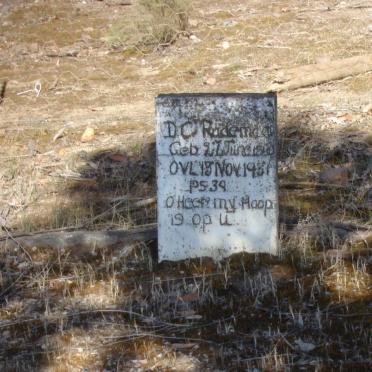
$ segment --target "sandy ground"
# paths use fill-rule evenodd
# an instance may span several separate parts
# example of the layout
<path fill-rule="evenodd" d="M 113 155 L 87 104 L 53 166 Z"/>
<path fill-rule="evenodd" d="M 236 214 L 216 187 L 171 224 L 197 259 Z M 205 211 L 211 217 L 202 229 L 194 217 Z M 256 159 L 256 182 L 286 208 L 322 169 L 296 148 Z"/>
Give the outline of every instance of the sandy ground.
<path fill-rule="evenodd" d="M 129 51 L 122 45 L 113 45 L 116 27 L 139 17 L 135 0 L 131 6 L 120 0 L 66 0 L 0 0 L 0 88 L 6 82 L 0 110 L 0 219 L 4 235 L 51 229 L 83 227 L 88 229 L 123 228 L 156 222 L 155 210 L 133 211 L 116 200 L 135 200 L 155 196 L 154 101 L 157 94 L 171 92 L 264 92 L 287 68 L 367 54 L 372 50 L 372 9 L 368 1 L 237 1 L 194 1 L 190 17 L 190 30 L 171 46 L 146 53 Z M 161 287 L 139 290 L 141 281 L 121 286 L 131 272 L 148 281 L 162 274 L 149 275 L 148 250 L 138 246 L 136 253 L 121 266 L 123 257 L 117 254 L 82 267 L 80 262 L 71 262 L 59 273 L 50 266 L 58 258 L 36 251 L 30 264 L 9 251 L 2 252 L 2 322 L 21 321 L 16 338 L 4 325 L 1 342 L 14 339 L 3 359 L 8 367 L 22 370 L 29 363 L 54 370 L 76 370 L 91 365 L 91 370 L 179 370 L 226 367 L 226 362 L 218 353 L 234 324 L 232 320 L 221 323 L 218 302 L 224 295 L 223 282 L 210 280 L 210 293 L 218 292 L 217 299 L 206 291 L 198 295 L 199 305 L 187 299 L 185 307 L 174 311 L 193 311 L 189 320 L 200 311 L 206 320 L 222 324 L 217 333 L 205 332 L 213 344 L 177 340 L 176 347 L 153 339 L 124 348 L 135 336 L 135 324 L 120 322 L 116 313 L 109 328 L 100 323 L 93 333 L 87 318 L 82 328 L 62 316 L 64 311 L 109 307 L 125 308 L 136 301 L 135 309 L 146 314 L 140 319 L 144 327 L 153 313 L 165 322 L 171 311 L 166 305 L 189 291 L 178 284 L 164 294 Z M 278 96 L 280 143 L 279 175 L 281 183 L 298 182 L 319 183 L 319 173 L 332 167 L 349 169 L 347 179 L 325 179 L 330 184 L 341 182 L 346 191 L 309 189 L 281 191 L 281 221 L 294 220 L 296 232 L 306 228 L 306 224 L 334 220 L 364 226 L 370 226 L 372 76 L 371 72 L 316 86 L 281 92 Z M 247 367 L 269 368 L 291 365 L 293 357 L 307 365 L 315 364 L 320 354 L 329 364 L 332 358 L 341 360 L 342 346 L 333 342 L 317 355 L 307 355 L 296 342 L 302 333 L 297 329 L 274 340 L 268 336 L 265 321 L 257 334 L 251 333 L 243 320 L 241 326 L 249 336 L 231 337 L 242 342 Z M 370 267 L 363 260 L 327 271 L 324 287 L 332 293 L 332 305 L 341 294 L 347 303 L 362 299 L 362 312 L 370 311 Z M 303 266 L 280 261 L 252 264 L 251 292 L 258 298 L 266 291 L 272 296 L 268 273 L 277 265 L 284 265 L 278 280 L 283 280 L 283 296 L 293 296 L 298 310 L 285 309 L 287 316 L 301 323 L 301 295 L 292 293 L 288 288 L 305 279 L 307 270 L 315 276 L 319 274 L 302 255 Z M 30 314 L 36 317 L 55 315 L 67 328 L 50 319 L 50 331 L 37 326 L 35 334 L 21 322 Z M 169 269 L 168 276 L 182 277 L 183 270 L 193 276 L 201 267 Z M 254 337 L 271 347 L 246 351 Z M 367 366 L 365 349 L 368 342 L 362 341 L 360 362 L 355 369 Z M 123 337 L 126 341 L 118 346 L 110 338 L 110 346 L 102 349 L 108 337 Z M 93 128 L 95 134 L 85 142 L 81 139 L 86 128 Z M 350 288 L 341 284 L 346 275 L 352 278 Z M 234 301 L 241 295 L 233 291 L 225 300 Z M 274 343 L 280 344 L 282 354 L 275 356 Z M 211 272 L 221 276 L 223 269 L 212 266 Z M 254 319 L 259 323 L 265 311 L 261 309 Z M 196 339 L 202 337 L 194 329 L 188 334 Z M 207 313 L 208 301 L 213 301 L 213 311 Z M 344 345 L 345 353 L 352 354 L 352 347 Z M 63 299 L 45 293 L 63 293 Z M 179 334 L 174 325 L 167 334 Z M 338 248 L 327 240 L 326 249 Z M 366 323 L 360 322 L 356 327 L 361 332 Z M 308 321 L 317 319 L 311 309 Z M 264 287 L 254 287 L 260 277 Z M 324 300 L 322 291 L 314 305 Z M 310 344 L 317 338 L 309 331 Z M 327 333 L 331 340 L 337 327 Z M 146 300 L 152 304 L 148 307 L 140 305 Z M 241 355 L 233 359 L 238 367 Z M 128 357 L 118 357 L 127 349 Z M 17 338 L 23 346 L 17 349 Z M 44 305 L 37 307 L 41 297 Z"/>

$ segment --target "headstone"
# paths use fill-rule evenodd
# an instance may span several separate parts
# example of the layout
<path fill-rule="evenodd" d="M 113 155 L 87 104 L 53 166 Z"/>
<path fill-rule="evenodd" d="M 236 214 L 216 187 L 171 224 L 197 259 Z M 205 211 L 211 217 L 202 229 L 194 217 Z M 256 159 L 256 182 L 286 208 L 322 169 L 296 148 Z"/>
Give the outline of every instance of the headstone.
<path fill-rule="evenodd" d="M 157 141 L 158 231 L 159 260 L 178 260 L 206 256 L 219 259 L 238 252 L 264 252 L 276 254 L 278 247 L 278 207 L 276 97 L 275 93 L 261 94 L 171 94 L 158 96 L 156 101 Z"/>

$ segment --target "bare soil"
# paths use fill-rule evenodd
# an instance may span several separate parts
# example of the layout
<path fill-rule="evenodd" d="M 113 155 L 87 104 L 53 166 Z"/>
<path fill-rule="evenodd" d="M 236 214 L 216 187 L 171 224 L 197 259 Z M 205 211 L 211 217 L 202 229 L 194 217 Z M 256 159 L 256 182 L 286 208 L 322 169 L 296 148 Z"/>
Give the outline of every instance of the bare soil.
<path fill-rule="evenodd" d="M 217 264 L 207 259 L 157 264 L 153 256 L 157 243 L 137 244 L 113 251 L 94 251 L 84 256 L 45 248 L 27 251 L 0 244 L 0 371 L 91 371 L 308 370 L 371 370 L 371 239 L 358 240 L 353 237 L 371 228 L 372 72 L 316 86 L 282 92 L 278 95 L 280 156 L 279 161 L 281 244 L 280 257 L 238 255 Z M 156 207 L 130 208 L 133 202 L 155 196 L 154 99 L 161 92 L 263 92 L 290 67 L 367 54 L 372 50 L 372 9 L 368 1 L 220 0 L 192 1 L 189 34 L 181 35 L 174 44 L 145 53 L 109 43 L 116 25 L 139 16 L 135 2 L 86 0 L 4 0 L 0 2 L 0 87 L 7 81 L 0 106 L 0 222 L 3 242 L 18 234 L 59 229 L 122 229 L 156 222 Z M 87 143 L 80 140 L 86 128 L 94 128 L 94 135 Z"/>

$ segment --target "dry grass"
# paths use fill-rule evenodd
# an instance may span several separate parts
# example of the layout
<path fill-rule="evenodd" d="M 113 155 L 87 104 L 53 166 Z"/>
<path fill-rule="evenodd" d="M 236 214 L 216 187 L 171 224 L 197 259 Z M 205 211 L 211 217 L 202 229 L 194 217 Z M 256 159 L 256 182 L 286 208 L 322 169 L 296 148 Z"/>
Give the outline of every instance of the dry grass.
<path fill-rule="evenodd" d="M 129 51 L 133 51 L 137 50 L 142 52 L 155 51 L 156 49 L 168 46 L 174 43 L 181 35 L 186 36 L 189 28 L 189 14 L 191 5 L 189 0 L 139 0 L 136 8 L 132 13 L 132 18 L 128 23 L 128 17 L 114 25 L 111 29 L 107 40 L 112 47 L 119 48 Z"/>
<path fill-rule="evenodd" d="M 0 370 L 79 371 L 83 369 L 114 371 L 165 370 L 193 371 L 208 370 L 370 370 L 371 271 L 370 246 L 368 241 L 349 247 L 346 240 L 360 228 L 371 225 L 371 212 L 366 199 L 370 179 L 371 112 L 364 109 L 370 100 L 371 73 L 349 79 L 281 94 L 279 100 L 280 154 L 279 158 L 281 243 L 281 256 L 238 255 L 217 264 L 207 259 L 157 264 L 154 256 L 155 243 L 136 245 L 110 251 L 92 249 L 88 255 L 41 248 L 26 253 L 20 246 L 15 250 L 0 243 Z M 215 2 L 194 0 L 188 31 L 201 40 L 195 43 L 183 32 L 186 24 L 171 26 L 171 36 L 162 32 L 155 43 L 170 43 L 170 47 L 145 55 L 139 50 L 122 53 L 106 46 L 107 35 L 123 22 L 131 21 L 138 8 L 109 6 L 107 2 L 90 2 L 88 7 L 71 1 L 30 4 L 2 17 L 0 24 L 1 56 L 0 81 L 8 80 L 5 98 L 0 107 L 0 222 L 6 222 L 5 236 L 31 231 L 63 228 L 112 229 L 146 224 L 156 220 L 156 207 L 132 208 L 135 202 L 155 195 L 155 162 L 153 144 L 153 98 L 158 92 L 205 91 L 262 91 L 280 70 L 295 64 L 312 63 L 321 58 L 335 59 L 365 53 L 371 49 L 368 27 L 370 22 L 367 10 L 346 8 L 331 2 L 316 1 L 311 3 L 283 0 L 272 2 L 230 0 Z M 333 166 L 352 167 L 352 176 L 344 187 L 319 185 L 319 172 Z M 52 49 L 71 46 L 79 50 L 78 57 L 47 57 Z M 86 126 L 94 127 L 97 135 L 91 143 L 81 143 L 80 138 Z M 33 88 L 36 80 L 41 80 L 41 93 L 16 94 Z M 64 136 L 53 143 L 53 136 L 65 125 Z M 165 20 L 181 21 L 174 10 Z M 140 41 L 143 35 L 136 33 L 132 35 Z M 180 31 L 178 43 L 171 43 Z"/>

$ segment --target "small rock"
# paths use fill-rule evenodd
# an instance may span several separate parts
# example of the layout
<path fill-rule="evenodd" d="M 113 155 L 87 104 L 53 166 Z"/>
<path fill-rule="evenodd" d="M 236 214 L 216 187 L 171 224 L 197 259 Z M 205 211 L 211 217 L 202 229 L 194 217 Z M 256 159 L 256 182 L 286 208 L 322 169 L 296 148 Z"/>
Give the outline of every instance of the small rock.
<path fill-rule="evenodd" d="M 18 264 L 17 267 L 20 271 L 21 270 L 28 268 L 29 265 L 28 262 L 22 262 Z"/>
<path fill-rule="evenodd" d="M 281 84 L 286 82 L 289 81 L 289 77 L 287 76 L 286 76 L 285 72 L 281 70 L 282 71 L 278 71 L 276 75 L 274 81 L 273 79 L 273 83 L 277 83 Z"/>
<path fill-rule="evenodd" d="M 192 35 L 188 38 L 194 43 L 199 43 L 201 42 L 201 38 L 200 40 L 196 35 Z"/>
<path fill-rule="evenodd" d="M 372 105 L 371 103 L 366 105 L 362 108 L 362 112 L 365 113 L 369 114 L 371 113 L 372 115 Z"/>
<path fill-rule="evenodd" d="M 223 49 L 225 50 L 230 48 L 230 43 L 228 41 L 224 41 L 224 43 L 223 41 L 221 45 L 222 49 Z"/>
<path fill-rule="evenodd" d="M 30 53 L 38 53 L 39 49 L 39 47 L 38 43 L 34 42 L 35 43 L 30 43 L 29 45 L 29 49 Z"/>
<path fill-rule="evenodd" d="M 299 348 L 302 352 L 306 352 L 307 353 L 312 351 L 317 347 L 314 344 L 305 342 L 300 339 L 302 338 L 300 338 L 295 341 L 295 342 Z"/>
<path fill-rule="evenodd" d="M 323 64 L 331 62 L 331 58 L 330 57 L 326 55 L 321 55 L 323 56 L 318 56 L 315 60 L 317 64 Z"/>
<path fill-rule="evenodd" d="M 202 319 L 202 316 L 197 314 L 193 315 L 186 316 L 187 321 L 188 320 L 198 320 Z"/>
<path fill-rule="evenodd" d="M 29 49 L 27 44 L 25 43 L 19 43 L 15 45 L 14 45 L 13 49 L 13 53 L 17 55 L 25 55 L 29 54 Z"/>
<path fill-rule="evenodd" d="M 67 152 L 66 148 L 62 148 L 58 150 L 58 156 L 63 157 L 67 154 Z"/>
<path fill-rule="evenodd" d="M 234 20 L 227 20 L 223 22 L 223 26 L 226 27 L 232 27 L 236 25 L 238 23 Z"/>
<path fill-rule="evenodd" d="M 94 128 L 90 127 L 87 127 L 81 137 L 81 142 L 89 142 L 93 140 L 94 140 L 95 136 L 95 132 Z"/>
<path fill-rule="evenodd" d="M 107 55 L 111 53 L 110 52 L 109 50 L 99 50 L 98 52 L 97 50 L 97 55 L 98 57 L 102 57 Z"/>
<path fill-rule="evenodd" d="M 204 80 L 204 84 L 209 85 L 215 85 L 216 83 L 216 79 L 213 77 L 206 77 Z"/>
<path fill-rule="evenodd" d="M 337 117 L 333 116 L 331 117 L 329 117 L 329 121 L 330 121 L 334 124 L 341 125 L 345 125 L 345 121 Z"/>
<path fill-rule="evenodd" d="M 320 172 L 319 176 L 319 180 L 321 183 L 338 184 L 345 184 L 348 182 L 349 178 L 349 169 L 344 167 L 341 167 L 337 168 L 330 168 Z"/>
<path fill-rule="evenodd" d="M 195 27 L 198 26 L 199 22 L 195 19 L 189 19 L 189 24 L 191 27 Z"/>
<path fill-rule="evenodd" d="M 87 42 L 93 39 L 92 38 L 90 35 L 86 34 L 82 34 L 80 38 L 80 40 L 85 41 L 83 42 Z"/>

